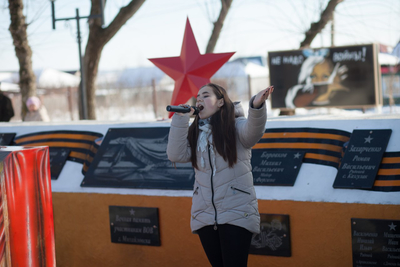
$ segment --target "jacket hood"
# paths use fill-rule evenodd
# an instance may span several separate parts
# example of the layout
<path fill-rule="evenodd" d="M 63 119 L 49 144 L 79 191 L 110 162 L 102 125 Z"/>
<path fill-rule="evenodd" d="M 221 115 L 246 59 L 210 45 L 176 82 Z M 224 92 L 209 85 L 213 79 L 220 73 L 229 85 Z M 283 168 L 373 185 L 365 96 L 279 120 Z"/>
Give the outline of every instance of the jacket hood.
<path fill-rule="evenodd" d="M 244 111 L 242 105 L 240 101 L 237 101 L 233 103 L 235 108 L 235 118 L 240 117 L 244 117 Z"/>

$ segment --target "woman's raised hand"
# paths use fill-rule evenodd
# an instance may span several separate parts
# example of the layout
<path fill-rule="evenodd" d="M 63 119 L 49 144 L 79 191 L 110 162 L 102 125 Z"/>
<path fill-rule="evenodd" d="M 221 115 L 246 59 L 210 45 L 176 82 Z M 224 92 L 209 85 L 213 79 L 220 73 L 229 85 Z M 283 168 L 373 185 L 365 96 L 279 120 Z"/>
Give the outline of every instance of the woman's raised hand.
<path fill-rule="evenodd" d="M 257 94 L 253 101 L 253 107 L 257 109 L 258 108 L 262 106 L 262 105 L 269 96 L 274 90 L 274 86 L 272 85 L 261 91 Z"/>

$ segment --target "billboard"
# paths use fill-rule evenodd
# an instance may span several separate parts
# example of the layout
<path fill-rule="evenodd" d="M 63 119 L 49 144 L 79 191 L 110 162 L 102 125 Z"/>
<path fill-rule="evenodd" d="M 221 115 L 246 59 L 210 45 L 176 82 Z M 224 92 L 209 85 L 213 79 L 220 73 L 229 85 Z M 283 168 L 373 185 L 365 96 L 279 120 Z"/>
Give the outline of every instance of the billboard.
<path fill-rule="evenodd" d="M 268 61 L 270 72 L 270 84 L 275 86 L 275 90 L 271 100 L 272 108 L 289 109 L 300 108 L 336 107 L 347 108 L 359 108 L 376 106 L 382 104 L 382 95 L 380 91 L 379 75 L 380 75 L 377 59 L 378 55 L 376 45 L 372 44 L 363 45 L 299 50 L 270 52 L 268 54 Z"/>

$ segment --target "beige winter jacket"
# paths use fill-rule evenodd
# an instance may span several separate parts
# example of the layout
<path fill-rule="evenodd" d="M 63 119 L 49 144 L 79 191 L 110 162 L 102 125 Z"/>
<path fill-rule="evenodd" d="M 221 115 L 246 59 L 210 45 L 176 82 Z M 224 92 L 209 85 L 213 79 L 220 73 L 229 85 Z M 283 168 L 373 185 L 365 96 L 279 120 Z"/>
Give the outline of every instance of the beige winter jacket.
<path fill-rule="evenodd" d="M 200 169 L 195 169 L 195 179 L 191 213 L 191 229 L 195 234 L 197 230 L 207 225 L 228 224 L 242 227 L 253 233 L 260 233 L 260 219 L 257 200 L 253 183 L 251 160 L 251 147 L 255 145 L 262 136 L 265 130 L 266 117 L 266 110 L 265 103 L 260 109 L 249 108 L 248 120 L 244 117 L 243 110 L 239 103 L 234 111 L 237 115 L 236 122 L 237 162 L 231 169 L 228 163 L 215 151 L 216 158 L 213 162 L 209 156 L 210 154 L 208 150 L 202 153 L 197 150 L 197 162 Z M 169 160 L 173 162 L 189 162 L 191 153 L 187 138 L 189 125 L 189 116 L 180 116 L 175 114 L 172 119 L 168 141 L 167 152 Z M 205 163 L 205 167 L 201 167 L 200 160 L 202 156 Z M 213 168 L 216 168 L 215 175 L 213 173 Z M 216 166 L 211 166 L 214 161 Z"/>

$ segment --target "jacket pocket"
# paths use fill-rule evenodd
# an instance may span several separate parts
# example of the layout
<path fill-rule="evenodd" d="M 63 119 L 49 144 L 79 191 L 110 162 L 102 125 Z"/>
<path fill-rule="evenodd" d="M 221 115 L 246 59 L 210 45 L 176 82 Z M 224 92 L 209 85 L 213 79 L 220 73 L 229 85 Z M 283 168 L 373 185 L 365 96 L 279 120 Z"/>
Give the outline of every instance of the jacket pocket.
<path fill-rule="evenodd" d="M 235 191 L 236 191 L 250 195 L 250 193 L 241 189 L 237 188 L 233 186 L 231 186 L 231 189 Z"/>
<path fill-rule="evenodd" d="M 253 194 L 254 189 L 251 187 L 245 186 L 237 183 L 233 183 L 228 186 L 228 187 L 226 191 L 222 206 L 224 210 L 237 209 L 242 210 L 246 210 L 246 206 L 250 205 L 249 204 L 255 197 L 254 192 Z"/>
<path fill-rule="evenodd" d="M 193 215 L 202 211 L 206 210 L 207 206 L 204 198 L 201 186 L 199 184 L 195 183 L 193 195 L 192 200 L 191 214 Z"/>
<path fill-rule="evenodd" d="M 194 191 L 193 195 L 197 195 L 198 194 L 199 186 L 197 186 Z"/>

